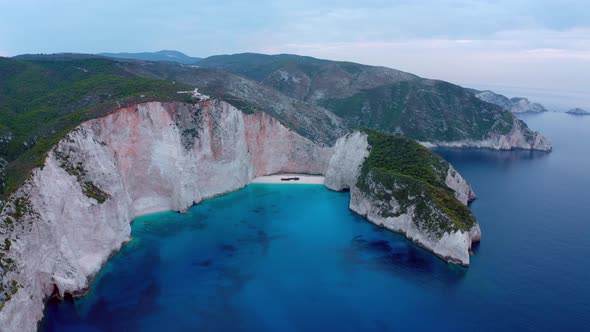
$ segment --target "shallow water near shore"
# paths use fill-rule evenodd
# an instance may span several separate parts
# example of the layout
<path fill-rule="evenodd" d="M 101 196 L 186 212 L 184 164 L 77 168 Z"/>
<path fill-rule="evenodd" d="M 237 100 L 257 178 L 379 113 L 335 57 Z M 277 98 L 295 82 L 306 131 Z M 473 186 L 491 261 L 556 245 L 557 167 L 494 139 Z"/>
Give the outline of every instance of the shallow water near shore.
<path fill-rule="evenodd" d="M 448 264 L 396 234 L 375 226 L 348 210 L 349 194 L 332 192 L 319 185 L 289 185 L 255 184 L 237 192 L 206 201 L 190 209 L 187 214 L 159 213 L 138 218 L 132 225 L 133 240 L 108 262 L 85 297 L 61 302 L 53 301 L 48 304 L 42 331 L 157 331 L 208 330 L 231 331 L 305 331 L 324 330 L 347 331 L 397 331 L 401 330 L 478 331 L 518 330 L 522 331 L 587 330 L 590 320 L 590 119 L 552 113 L 522 116 L 529 126 L 551 137 L 555 151 L 549 154 L 525 151 L 498 152 L 483 150 L 437 150 L 471 182 L 479 198 L 471 205 L 482 227 L 482 243 L 476 247 L 471 267 L 463 268 Z"/>

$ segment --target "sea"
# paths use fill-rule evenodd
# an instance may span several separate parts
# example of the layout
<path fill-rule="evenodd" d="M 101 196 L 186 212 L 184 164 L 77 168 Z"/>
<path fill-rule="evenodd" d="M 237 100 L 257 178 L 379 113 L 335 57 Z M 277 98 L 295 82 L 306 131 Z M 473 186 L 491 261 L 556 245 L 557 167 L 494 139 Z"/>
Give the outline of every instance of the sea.
<path fill-rule="evenodd" d="M 482 84 L 475 83 L 471 84 L 467 83 L 466 86 L 480 90 L 490 90 L 503 95 L 509 98 L 516 97 L 527 97 L 530 101 L 540 103 L 549 111 L 558 112 L 564 112 L 576 108 L 581 108 L 590 111 L 590 91 L 582 89 L 578 90 L 572 89 L 565 90 L 552 88 L 538 88 L 498 85 Z"/>
<path fill-rule="evenodd" d="M 349 193 L 330 191 L 320 185 L 252 184 L 239 191 L 202 202 L 183 214 L 165 212 L 138 217 L 132 224 L 133 240 L 111 259 L 93 282 L 87 295 L 77 299 L 50 300 L 40 330 L 47 331 L 590 331 L 590 118 L 559 113 L 520 115 L 530 127 L 550 137 L 554 147 L 553 152 L 466 150 L 440 149 L 435 151 L 451 162 L 472 185 L 478 197 L 471 206 L 481 226 L 483 240 L 475 247 L 469 268 L 448 264 L 399 235 L 373 225 L 348 209 Z"/>

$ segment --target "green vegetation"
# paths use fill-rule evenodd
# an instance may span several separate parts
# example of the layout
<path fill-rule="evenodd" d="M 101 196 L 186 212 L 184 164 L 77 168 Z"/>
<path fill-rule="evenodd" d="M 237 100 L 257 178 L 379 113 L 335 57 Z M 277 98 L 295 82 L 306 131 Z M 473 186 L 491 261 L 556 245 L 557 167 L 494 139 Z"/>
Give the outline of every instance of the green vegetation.
<path fill-rule="evenodd" d="M 389 134 L 369 129 L 363 129 L 368 135 L 368 141 L 371 148 L 371 152 L 366 162 L 368 167 L 373 170 L 377 169 L 404 175 L 415 179 L 438 187 L 445 186 L 445 181 L 449 165 L 445 160 L 433 152 L 412 140 L 404 137 Z"/>
<path fill-rule="evenodd" d="M 492 133 L 508 134 L 512 128 L 514 116 L 494 105 L 481 101 L 466 89 L 446 82 L 426 80 L 416 80 L 399 82 L 365 90 L 346 98 L 331 98 L 320 100 L 319 104 L 345 119 L 352 126 L 364 126 L 392 133 L 400 134 L 421 141 L 455 141 L 467 139 L 479 140 L 487 138 Z"/>
<path fill-rule="evenodd" d="M 409 137 L 420 141 L 431 142 L 445 142 L 465 140 L 483 140 L 493 135 L 510 133 L 515 116 L 495 105 L 484 102 L 475 96 L 476 91 L 438 80 L 423 79 L 414 75 L 392 69 L 375 67 L 348 62 L 332 61 L 285 54 L 272 56 L 259 54 L 246 53 L 231 55 L 213 56 L 200 61 L 199 66 L 219 69 L 242 75 L 272 88 L 286 95 L 310 104 L 321 106 L 342 117 L 351 128 L 362 126 Z M 283 79 L 283 73 L 299 78 L 295 80 Z"/>
<path fill-rule="evenodd" d="M 82 183 L 82 191 L 87 197 L 92 198 L 93 198 L 100 204 L 104 203 L 106 200 L 110 198 L 110 194 L 109 194 L 104 191 L 99 187 L 92 182 L 90 181 L 86 181 Z"/>
<path fill-rule="evenodd" d="M 12 202 L 14 209 L 13 211 L 8 213 L 8 217 L 5 221 L 11 225 L 13 218 L 17 222 L 21 221 L 24 216 L 29 213 L 33 211 L 30 201 L 27 197 L 16 197 Z"/>
<path fill-rule="evenodd" d="M 0 252 L 0 275 L 2 271 L 14 271 L 16 267 L 15 261 L 11 258 L 6 256 L 4 253 Z M 0 281 L 0 294 L 2 291 L 2 284 Z"/>
<path fill-rule="evenodd" d="M 135 103 L 155 100 L 191 102 L 190 96 L 176 93 L 181 90 L 191 90 L 189 86 L 162 80 L 138 77 L 114 61 L 96 58 L 52 59 L 45 61 L 22 61 L 4 58 L 0 58 L 0 157 L 8 161 L 5 171 L 4 185 L 1 194 L 7 196 L 22 184 L 33 168 L 42 165 L 48 151 L 64 136 L 83 121 L 101 116 L 114 109 Z"/>
<path fill-rule="evenodd" d="M 12 258 L 6 257 L 6 253 L 0 252 L 0 312 L 7 301 L 9 301 L 11 298 L 18 290 L 21 286 L 14 280 L 3 279 L 6 275 L 7 272 L 11 272 L 16 270 L 16 262 Z M 12 243 L 9 239 L 5 239 L 4 244 L 2 250 L 9 251 Z"/>
<path fill-rule="evenodd" d="M 249 102 L 237 98 L 229 97 L 231 96 L 226 96 L 222 99 L 241 111 L 246 114 L 253 114 L 259 112 L 259 109 L 253 104 Z"/>
<path fill-rule="evenodd" d="M 0 283 L 0 311 L 4 308 L 5 304 L 9 301 L 14 294 L 16 294 L 19 288 L 23 288 L 21 284 L 20 286 L 16 280 L 12 280 L 6 285 L 1 285 Z"/>
<path fill-rule="evenodd" d="M 371 150 L 361 169 L 361 175 L 357 184 L 360 190 L 380 202 L 390 202 L 393 198 L 400 206 L 400 210 L 392 212 L 385 208 L 383 213 L 383 217 L 394 217 L 406 213 L 411 206 L 415 206 L 416 222 L 420 228 L 441 237 L 445 232 L 452 232 L 458 230 L 469 231 L 475 222 L 475 218 L 469 209 L 455 198 L 454 191 L 446 186 L 445 180 L 449 164 L 439 156 L 412 140 L 404 137 L 385 134 L 374 130 L 365 129 Z"/>
<path fill-rule="evenodd" d="M 309 75 L 313 75 L 323 69 L 321 66 L 332 61 L 324 60 L 303 56 L 285 54 L 276 56 L 252 53 L 245 53 L 241 54 L 212 56 L 201 60 L 198 65 L 202 67 L 217 68 L 236 73 L 258 81 L 262 81 L 275 71 L 284 67 L 295 68 Z M 350 66 L 355 64 L 345 63 Z"/>
<path fill-rule="evenodd" d="M 83 166 L 82 162 L 75 162 L 71 160 L 68 154 L 63 152 L 58 149 L 54 149 L 56 158 L 60 163 L 60 167 L 62 168 L 71 175 L 75 176 L 80 184 L 83 194 L 90 198 L 94 198 L 99 204 L 103 203 L 110 198 L 110 194 L 104 191 L 94 183 L 86 180 L 86 171 Z"/>

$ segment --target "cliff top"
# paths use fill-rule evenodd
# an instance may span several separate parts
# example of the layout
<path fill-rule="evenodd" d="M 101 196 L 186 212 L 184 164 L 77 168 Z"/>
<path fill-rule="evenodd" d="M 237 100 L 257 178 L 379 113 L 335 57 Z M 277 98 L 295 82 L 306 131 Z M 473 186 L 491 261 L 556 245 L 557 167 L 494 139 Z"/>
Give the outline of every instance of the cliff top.
<path fill-rule="evenodd" d="M 384 195 L 392 195 L 404 208 L 404 204 L 409 204 L 408 197 L 422 193 L 450 218 L 448 220 L 440 220 L 432 221 L 433 217 L 423 216 L 417 219 L 426 222 L 431 220 L 432 224 L 424 226 L 440 232 L 460 230 L 468 232 L 477 221 L 469 208 L 457 199 L 453 190 L 449 188 L 445 182 L 450 165 L 441 157 L 413 140 L 401 136 L 391 135 L 368 129 L 363 129 L 368 135 L 368 142 L 370 146 L 370 153 L 362 167 L 359 188 L 367 192 L 371 191 L 368 181 L 369 176 L 387 188 L 398 188 L 402 186 L 410 188 L 408 192 L 397 190 L 385 191 L 379 194 Z M 427 213 L 427 209 L 417 203 L 416 212 L 419 217 L 421 213 Z M 424 196 L 421 202 L 427 201 Z M 385 202 L 391 199 L 384 199 Z"/>
<path fill-rule="evenodd" d="M 49 149 L 75 127 L 85 120 L 101 116 L 116 108 L 135 103 L 156 100 L 167 100 L 190 101 L 190 96 L 177 94 L 178 90 L 190 89 L 190 86 L 152 78 L 133 77 L 115 62 L 106 59 L 90 58 L 56 61 L 24 61 L 0 58 L 0 141 L 0 156 L 8 162 L 4 173 L 5 181 L 1 191 L 6 194 L 16 189 L 28 175 L 32 168 L 41 165 Z"/>

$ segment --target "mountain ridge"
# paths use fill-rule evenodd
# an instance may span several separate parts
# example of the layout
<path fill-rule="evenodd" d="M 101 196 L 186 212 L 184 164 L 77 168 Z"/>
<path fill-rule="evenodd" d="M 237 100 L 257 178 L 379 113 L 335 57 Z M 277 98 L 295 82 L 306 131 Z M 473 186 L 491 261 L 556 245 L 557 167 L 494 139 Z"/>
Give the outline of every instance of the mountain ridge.
<path fill-rule="evenodd" d="M 546 112 L 547 110 L 544 106 L 538 103 L 532 102 L 528 99 L 524 97 L 515 97 L 509 98 L 501 94 L 499 94 L 489 90 L 487 90 L 476 93 L 476 97 L 484 101 L 497 105 L 510 112 L 515 113 L 537 113 Z"/>
<path fill-rule="evenodd" d="M 476 98 L 475 91 L 445 81 L 428 79 L 394 69 L 340 61 L 333 61 L 289 54 L 283 55 L 269 55 L 250 53 L 241 53 L 232 55 L 213 56 L 200 61 L 198 66 L 228 71 L 246 77 L 309 104 L 320 106 L 339 116 L 351 127 L 365 126 L 439 145 L 465 146 L 499 148 L 516 148 L 550 150 L 550 143 L 535 144 L 537 133 L 533 132 L 521 121 L 499 106 Z M 514 129 L 522 131 L 524 139 L 513 140 L 529 143 L 514 146 L 498 142 L 497 137 L 511 133 Z M 483 145 L 477 141 L 488 141 Z"/>
<path fill-rule="evenodd" d="M 469 91 L 447 82 L 430 80 L 392 69 L 292 55 L 279 56 L 279 68 L 274 61 L 278 57 L 248 54 L 246 58 L 262 59 L 265 80 L 258 81 L 224 70 L 177 63 L 107 58 L 95 55 L 62 53 L 50 55 L 26 55 L 0 59 L 0 110 L 0 158 L 8 162 L 2 175 L 2 192 L 12 192 L 25 179 L 31 169 L 41 163 L 48 150 L 68 131 L 83 121 L 103 115 L 110 110 L 132 103 L 155 101 L 190 101 L 190 96 L 175 93 L 197 88 L 204 93 L 228 102 L 246 113 L 266 112 L 304 137 L 329 146 L 345 133 L 359 127 L 368 127 L 413 138 L 430 146 L 465 146 L 504 149 L 521 148 L 526 149 L 551 150 L 550 143 L 541 135 L 530 130 L 523 122 L 496 106 L 479 100 Z M 298 73 L 309 79 L 305 94 L 288 93 L 290 84 L 276 87 L 284 70 L 291 83 L 298 83 L 288 75 Z M 269 58 L 273 64 L 270 69 L 265 67 Z"/>
<path fill-rule="evenodd" d="M 185 64 L 194 64 L 203 59 L 199 57 L 193 57 L 179 51 L 173 50 L 160 50 L 162 51 L 150 52 L 139 52 L 135 53 L 131 52 L 122 52 L 108 53 L 110 52 L 98 53 L 97 55 L 103 56 L 111 58 L 124 59 L 132 59 L 146 61 L 160 61 L 173 62 Z"/>

